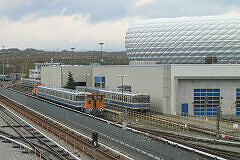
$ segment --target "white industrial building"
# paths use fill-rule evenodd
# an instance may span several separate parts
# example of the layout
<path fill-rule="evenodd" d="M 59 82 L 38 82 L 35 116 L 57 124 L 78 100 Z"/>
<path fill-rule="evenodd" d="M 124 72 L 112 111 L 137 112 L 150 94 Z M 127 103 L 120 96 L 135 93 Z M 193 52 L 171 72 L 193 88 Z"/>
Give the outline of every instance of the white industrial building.
<path fill-rule="evenodd" d="M 95 66 L 77 66 L 63 65 L 42 67 L 41 72 L 41 83 L 48 85 L 59 87 L 64 86 L 67 82 L 68 74 L 69 70 L 73 75 L 74 80 L 84 85 L 87 84 L 88 87 L 94 87 L 98 82 L 95 81 L 97 77 L 105 77 L 104 84 L 105 88 L 112 89 L 117 89 L 118 86 L 121 86 L 121 79 L 118 75 L 127 75 L 129 76 L 124 78 L 124 85 L 130 85 L 133 92 L 141 92 L 150 94 L 151 104 L 151 110 L 154 111 L 167 114 L 179 114 L 183 112 L 195 115 L 200 115 L 207 114 L 210 116 L 216 116 L 216 107 L 220 105 L 222 108 L 222 113 L 225 115 L 236 115 L 238 106 L 237 102 L 240 97 L 240 65 L 236 64 L 173 64 L 165 65 L 161 64 L 159 65 L 117 65 Z M 206 114 L 204 108 L 207 107 Z"/>
<path fill-rule="evenodd" d="M 63 86 L 67 83 L 68 72 L 71 71 L 75 80 L 81 85 L 104 87 L 110 89 L 117 89 L 121 84 L 121 78 L 117 75 L 128 75 L 128 77 L 124 77 L 124 85 L 130 85 L 133 92 L 140 92 L 150 94 L 151 104 L 150 110 L 167 114 L 186 114 L 216 116 L 216 107 L 221 106 L 223 115 L 240 115 L 240 40 L 240 16 L 212 16 L 210 17 L 189 17 L 179 18 L 157 19 L 148 20 L 132 24 L 126 32 L 125 43 L 126 51 L 132 65 L 72 66 L 47 66 L 41 68 L 41 79 L 42 83 L 54 86 Z"/>
<path fill-rule="evenodd" d="M 34 79 L 35 79 L 39 80 L 41 76 L 41 67 L 43 67 L 55 65 L 60 65 L 60 63 L 34 63 L 35 68 L 33 69 L 29 69 L 29 78 Z"/>

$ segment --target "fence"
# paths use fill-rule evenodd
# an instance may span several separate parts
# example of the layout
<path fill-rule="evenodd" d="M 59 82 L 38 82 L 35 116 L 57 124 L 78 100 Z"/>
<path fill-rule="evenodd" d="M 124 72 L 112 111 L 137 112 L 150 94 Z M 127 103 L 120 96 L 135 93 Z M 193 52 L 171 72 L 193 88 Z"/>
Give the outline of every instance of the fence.
<path fill-rule="evenodd" d="M 99 141 L 119 150 L 123 153 L 133 157 L 136 159 L 160 159 L 197 159 L 201 160 L 210 159 L 210 158 L 199 154 L 191 150 L 182 149 L 176 144 L 172 145 L 166 141 L 156 141 L 151 139 L 147 139 L 143 136 L 139 134 L 130 131 L 124 130 L 116 126 L 85 115 L 79 114 L 75 112 L 38 100 L 18 93 L 13 91 L 2 88 L 0 88 L 0 94 L 7 96 L 12 99 L 41 113 L 59 121 L 60 122 L 69 126 L 77 131 L 87 135 L 91 136 L 92 132 L 99 132 Z M 179 126 L 176 124 L 161 120 L 161 121 L 146 115 L 135 115 L 141 118 L 145 118 L 155 124 L 162 124 L 170 127 Z M 138 113 L 129 113 L 129 117 L 130 116 Z M 181 127 L 178 129 L 186 129 Z"/>

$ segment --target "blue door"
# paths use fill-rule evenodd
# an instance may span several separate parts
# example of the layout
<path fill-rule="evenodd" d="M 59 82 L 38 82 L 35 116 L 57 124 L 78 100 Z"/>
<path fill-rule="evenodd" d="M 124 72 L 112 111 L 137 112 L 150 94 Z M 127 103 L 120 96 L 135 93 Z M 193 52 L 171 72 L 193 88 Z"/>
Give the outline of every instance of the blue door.
<path fill-rule="evenodd" d="M 182 104 L 182 111 L 181 115 L 184 116 L 188 116 L 188 104 Z"/>
<path fill-rule="evenodd" d="M 236 115 L 239 116 L 240 116 L 240 107 L 237 107 L 236 110 Z"/>

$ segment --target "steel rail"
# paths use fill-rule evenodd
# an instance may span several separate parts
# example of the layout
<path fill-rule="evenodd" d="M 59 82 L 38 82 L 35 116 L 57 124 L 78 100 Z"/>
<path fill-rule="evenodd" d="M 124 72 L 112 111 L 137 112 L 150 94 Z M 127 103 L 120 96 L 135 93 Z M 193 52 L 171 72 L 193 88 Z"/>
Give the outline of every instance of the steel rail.
<path fill-rule="evenodd" d="M 77 160 L 81 160 L 81 159 L 70 152 L 65 148 L 61 146 L 61 145 L 54 141 L 50 138 L 35 127 L 28 122 L 23 119 L 14 113 L 9 109 L 3 105 L 1 103 L 0 106 L 4 107 L 4 108 L 10 112 L 15 116 L 20 119 L 20 120 L 24 122 L 32 128 L 38 132 L 42 135 L 47 139 L 56 145 L 61 149 L 68 153 L 70 156 L 71 154 L 71 157 L 75 158 Z"/>
<path fill-rule="evenodd" d="M 204 156 L 205 156 L 218 159 L 221 160 L 225 159 L 224 158 L 216 156 L 212 154 L 210 154 L 206 152 L 201 151 L 197 149 L 192 148 L 184 145 L 183 144 L 174 142 L 160 137 L 154 137 L 157 139 L 163 141 L 161 142 L 166 142 L 171 145 L 180 147 L 181 148 L 200 154 Z M 115 125 L 119 127 L 122 127 L 122 125 L 118 124 L 113 123 L 115 122 L 108 121 L 104 119 L 97 117 L 94 118 L 100 120 L 109 124 Z M 131 131 L 139 134 L 143 134 L 147 136 L 150 134 L 131 128 L 128 127 L 127 129 Z M 17 92 L 33 98 L 35 98 L 39 100 L 46 101 L 44 102 L 50 103 L 56 105 L 55 103 L 37 98 L 27 94 L 14 90 L 12 91 Z M 72 110 L 76 112 L 75 110 L 71 109 L 68 108 L 57 104 L 57 106 L 68 109 L 68 110 Z M 132 147 L 129 145 L 122 142 L 121 143 L 122 144 L 129 147 Z M 145 153 L 145 152 L 138 149 L 140 153 L 141 152 Z M 168 121 L 168 119 L 160 118 L 167 121 Z M 174 124 L 180 122 L 175 122 L 174 120 Z M 117 139 L 116 142 L 120 143 Z M 110 136 L 109 138 L 112 140 L 113 140 Z M 91 115 L 89 115 L 87 116 L 91 117 Z M 206 131 L 209 132 L 209 130 Z M 80 113 L 83 114 L 85 113 Z M 88 114 L 84 114 L 86 115 Z M 148 152 L 147 154 L 149 154 Z M 155 158 L 157 158 L 156 156 Z"/>
<path fill-rule="evenodd" d="M 55 156 L 63 160 L 65 160 L 63 159 L 67 160 L 66 158 L 61 155 L 55 150 L 46 143 L 41 139 L 37 136 L 35 136 L 31 131 L 24 126 L 18 121 L 13 117 L 6 112 L 7 111 L 2 110 L 2 112 L 3 112 L 15 122 L 20 126 L 23 128 L 29 133 L 33 136 L 42 144 L 49 148 Z M 30 145 L 33 147 L 34 145 L 34 143 L 28 140 L 27 139 L 27 138 L 20 133 L 13 125 L 8 122 L 7 122 L 10 127 L 11 125 L 11 127 L 15 132 L 19 134 L 19 136 L 23 137 L 29 144 Z"/>
<path fill-rule="evenodd" d="M 180 136 L 181 135 L 178 135 L 163 133 L 159 131 L 154 131 L 147 129 L 145 129 L 137 127 L 131 127 L 133 128 L 141 131 L 145 133 L 148 133 L 148 137 L 152 138 L 156 140 L 157 140 L 159 136 L 162 138 L 164 138 L 177 143 L 183 144 L 190 147 L 195 148 L 202 151 L 207 152 L 218 156 L 216 156 L 214 157 L 218 159 L 221 157 L 216 157 L 219 156 L 229 159 L 236 160 L 240 158 L 240 154 L 237 152 L 226 150 L 209 147 L 204 145 L 187 142 L 183 140 Z"/>
<path fill-rule="evenodd" d="M 38 121 L 42 121 L 49 125 L 49 126 L 53 126 L 57 129 L 61 131 L 61 132 L 66 134 L 71 137 L 77 139 L 78 141 L 80 140 L 78 136 L 74 137 L 76 135 L 72 133 L 67 133 L 66 129 L 65 129 L 62 127 L 57 126 L 56 123 L 52 123 L 48 120 L 46 120 L 42 117 L 40 117 L 32 113 L 25 108 L 26 109 L 20 108 L 24 106 L 22 106 L 18 104 L 16 105 L 18 105 L 18 109 L 20 109 L 20 110 L 25 112 L 26 113 L 31 114 L 31 116 L 32 116 L 39 119 Z M 109 153 L 109 150 L 104 149 L 100 150 L 102 149 L 97 149 L 98 153 L 99 151 L 100 153 L 105 155 L 105 159 L 106 157 L 106 156 L 110 158 L 108 159 L 113 159 L 117 160 L 119 159 L 118 157 L 120 156 L 113 156 L 106 153 L 107 150 Z M 92 147 L 90 141 L 89 143 L 83 142 L 81 143 L 83 143 L 89 147 L 90 148 Z M 89 154 L 89 156 L 92 156 L 92 154 Z"/>

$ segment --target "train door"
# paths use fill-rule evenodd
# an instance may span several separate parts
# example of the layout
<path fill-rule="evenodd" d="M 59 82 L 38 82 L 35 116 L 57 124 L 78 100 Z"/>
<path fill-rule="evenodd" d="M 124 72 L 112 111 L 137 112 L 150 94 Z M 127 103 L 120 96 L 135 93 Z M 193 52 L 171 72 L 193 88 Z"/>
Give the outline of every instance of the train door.
<path fill-rule="evenodd" d="M 182 111 L 181 115 L 184 116 L 188 116 L 188 104 L 186 103 L 187 104 L 182 104 Z"/>

